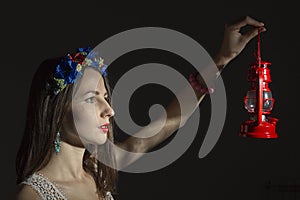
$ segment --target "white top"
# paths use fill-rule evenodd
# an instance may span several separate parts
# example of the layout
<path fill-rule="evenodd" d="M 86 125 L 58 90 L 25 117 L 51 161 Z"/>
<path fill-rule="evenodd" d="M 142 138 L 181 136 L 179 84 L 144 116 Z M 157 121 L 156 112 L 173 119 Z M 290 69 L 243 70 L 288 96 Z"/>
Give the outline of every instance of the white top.
<path fill-rule="evenodd" d="M 31 186 L 40 196 L 43 200 L 67 200 L 66 196 L 59 188 L 56 184 L 52 182 L 47 178 L 41 174 L 35 173 L 33 173 L 30 177 L 21 183 L 22 184 L 26 184 Z M 113 197 L 110 192 L 107 192 L 105 198 L 105 200 L 114 200 Z"/>

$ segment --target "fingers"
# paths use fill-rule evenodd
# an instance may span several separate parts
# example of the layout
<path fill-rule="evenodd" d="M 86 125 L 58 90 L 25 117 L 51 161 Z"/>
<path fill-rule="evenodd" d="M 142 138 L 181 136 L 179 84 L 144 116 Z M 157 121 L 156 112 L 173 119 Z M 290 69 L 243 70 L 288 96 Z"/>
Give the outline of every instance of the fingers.
<path fill-rule="evenodd" d="M 264 26 L 264 23 L 256 20 L 253 18 L 249 16 L 245 16 L 247 17 L 244 17 L 235 22 L 228 26 L 226 27 L 230 27 L 234 29 L 240 29 L 245 26 L 248 25 L 254 26 L 256 27 L 260 27 Z"/>
<path fill-rule="evenodd" d="M 260 28 L 255 28 L 251 30 L 250 30 L 246 33 L 243 35 L 244 39 L 246 43 L 248 42 L 253 38 L 258 35 L 258 32 L 265 32 L 266 30 L 266 28 L 264 27 L 258 27 Z"/>

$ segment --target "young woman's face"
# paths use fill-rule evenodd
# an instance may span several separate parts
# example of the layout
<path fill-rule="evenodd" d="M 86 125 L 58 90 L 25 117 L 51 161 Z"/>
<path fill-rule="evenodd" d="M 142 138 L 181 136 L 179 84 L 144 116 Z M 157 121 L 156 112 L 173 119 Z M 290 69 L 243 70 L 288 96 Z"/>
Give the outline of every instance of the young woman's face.
<path fill-rule="evenodd" d="M 68 111 L 65 115 L 63 122 L 62 129 L 62 139 L 74 145 L 81 146 L 84 144 L 103 144 L 107 139 L 108 129 L 104 126 L 109 124 L 109 118 L 114 115 L 114 111 L 110 106 L 107 100 L 108 96 L 107 91 L 105 87 L 103 77 L 99 72 L 92 68 L 86 68 L 82 77 L 78 85 L 76 85 L 72 99 L 72 105 L 70 105 Z"/>

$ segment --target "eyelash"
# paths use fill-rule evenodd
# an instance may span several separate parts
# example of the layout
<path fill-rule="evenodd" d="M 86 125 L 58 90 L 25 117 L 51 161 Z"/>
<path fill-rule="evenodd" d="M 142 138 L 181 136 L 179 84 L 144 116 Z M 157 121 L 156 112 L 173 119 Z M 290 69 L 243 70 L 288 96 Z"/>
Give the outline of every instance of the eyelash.
<path fill-rule="evenodd" d="M 87 103 L 95 103 L 94 102 L 95 97 L 90 97 L 85 100 Z M 92 101 L 93 102 L 91 102 L 91 101 Z"/>
<path fill-rule="evenodd" d="M 94 97 L 90 97 L 85 100 L 87 103 L 94 103 L 94 101 L 95 97 L 93 96 Z M 109 102 L 109 98 L 108 97 L 104 97 L 104 99 L 108 102 Z M 93 102 L 90 101 L 91 99 L 92 101 Z"/>

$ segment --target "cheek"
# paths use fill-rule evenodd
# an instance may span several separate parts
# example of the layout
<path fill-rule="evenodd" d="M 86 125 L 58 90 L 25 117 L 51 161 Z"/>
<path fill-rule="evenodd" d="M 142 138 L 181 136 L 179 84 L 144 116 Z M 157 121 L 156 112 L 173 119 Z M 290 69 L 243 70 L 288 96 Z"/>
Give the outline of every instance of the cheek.
<path fill-rule="evenodd" d="M 79 130 L 81 130 L 93 128 L 97 127 L 98 122 L 97 117 L 96 111 L 94 107 L 94 106 L 89 105 L 91 106 L 77 106 L 73 108 L 73 117 L 75 125 L 75 127 Z"/>
<path fill-rule="evenodd" d="M 73 111 L 74 121 L 76 130 L 81 140 L 84 144 L 88 143 L 103 144 L 106 140 L 107 139 L 105 134 L 99 134 L 101 133 L 99 128 L 97 127 L 100 125 L 98 119 L 97 114 L 95 110 L 93 105 L 86 105 L 83 107 L 76 107 Z"/>

